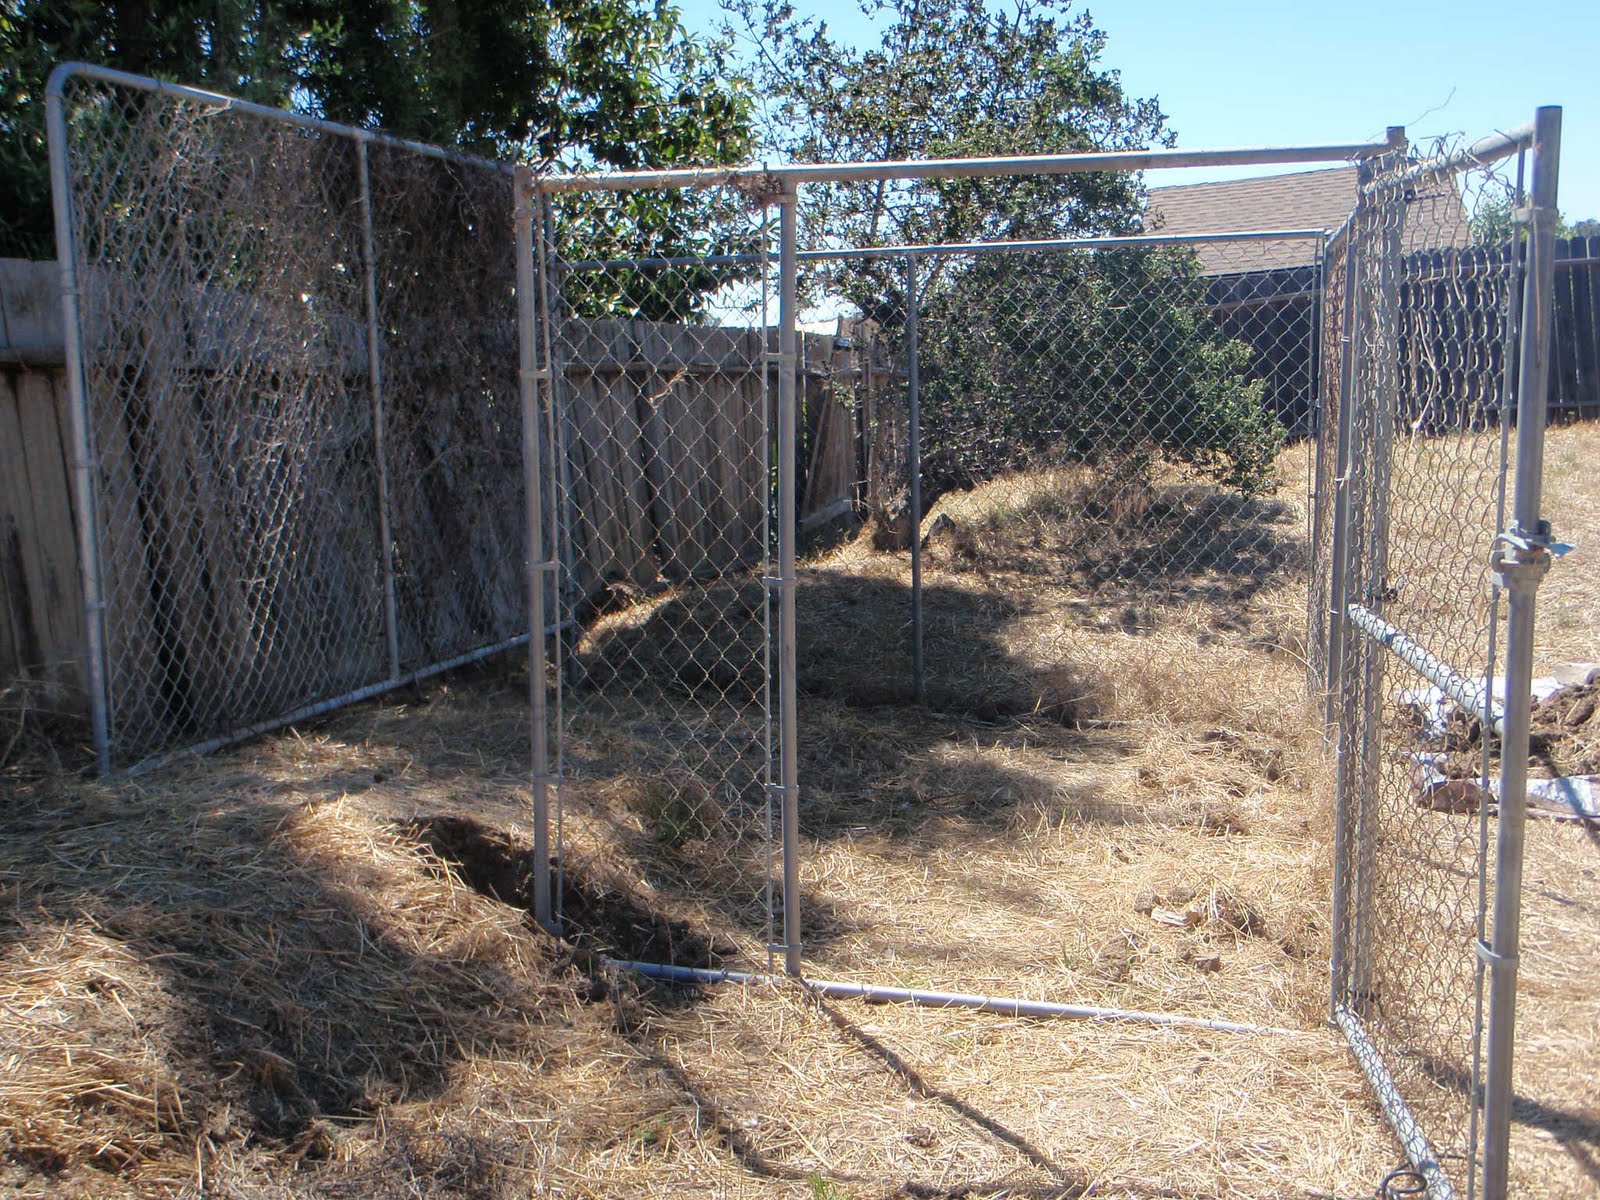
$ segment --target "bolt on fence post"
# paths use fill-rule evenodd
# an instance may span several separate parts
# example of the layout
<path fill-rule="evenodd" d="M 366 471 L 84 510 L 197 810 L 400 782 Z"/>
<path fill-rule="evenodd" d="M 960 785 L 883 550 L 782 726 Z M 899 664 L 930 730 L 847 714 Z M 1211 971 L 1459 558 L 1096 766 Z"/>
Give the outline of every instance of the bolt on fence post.
<path fill-rule="evenodd" d="M 919 706 L 927 701 L 925 688 L 921 527 L 923 518 L 921 482 L 920 355 L 918 323 L 920 302 L 917 275 L 917 256 L 909 254 L 905 256 L 906 282 L 906 327 L 909 484 L 911 538 L 912 650 L 914 697 Z"/>
<path fill-rule="evenodd" d="M 799 857 L 796 585 L 796 430 L 798 338 L 797 217 L 798 197 L 795 183 L 785 181 L 776 199 L 780 215 L 778 427 L 779 576 L 780 584 L 779 637 L 780 781 L 783 894 L 783 931 L 786 973 L 797 976 L 801 970 L 801 912 L 799 888 Z"/>
<path fill-rule="evenodd" d="M 96 459 L 85 379 L 68 158 L 68 134 L 63 91 L 73 68 L 69 65 L 55 68 L 47 82 L 46 115 L 54 227 L 60 284 L 74 492 L 84 618 L 85 686 L 89 701 L 92 743 L 99 775 L 108 776 L 112 767 L 109 740 L 110 700 L 106 668 L 105 604 L 100 571 L 100 544 L 95 481 Z"/>
<path fill-rule="evenodd" d="M 534 917 L 545 928 L 552 929 L 553 915 L 550 863 L 550 790 L 545 642 L 545 591 L 550 564 L 545 559 L 542 501 L 543 483 L 539 448 L 540 380 L 549 378 L 539 370 L 537 334 L 538 310 L 533 249 L 532 172 L 519 166 L 513 179 L 519 372 L 525 488 L 527 579 L 529 602 L 529 661 L 532 759 L 531 782 L 533 817 L 532 881 Z"/>
<path fill-rule="evenodd" d="M 366 139 L 355 138 L 358 173 L 359 204 L 361 216 L 368 366 L 379 511 L 378 516 L 381 566 L 383 581 L 385 632 L 390 679 L 398 679 L 401 671 L 398 629 L 398 608 L 392 537 L 390 488 L 386 443 L 386 420 L 380 351 L 376 253 L 371 197 L 368 147 Z"/>
<path fill-rule="evenodd" d="M 1525 829 L 1528 743 L 1531 708 L 1536 592 L 1552 558 L 1548 531 L 1541 517 L 1543 448 L 1547 412 L 1550 329 L 1554 289 L 1554 252 L 1562 109 L 1544 106 L 1536 111 L 1529 204 L 1519 215 L 1528 228 L 1517 403 L 1516 479 L 1511 522 L 1497 549 L 1497 576 L 1508 596 L 1505 713 L 1501 743 L 1501 779 L 1491 942 L 1477 947 L 1490 972 L 1490 1005 L 1485 1073 L 1482 1193 L 1484 1200 L 1503 1200 L 1508 1194 L 1512 1087 Z"/>

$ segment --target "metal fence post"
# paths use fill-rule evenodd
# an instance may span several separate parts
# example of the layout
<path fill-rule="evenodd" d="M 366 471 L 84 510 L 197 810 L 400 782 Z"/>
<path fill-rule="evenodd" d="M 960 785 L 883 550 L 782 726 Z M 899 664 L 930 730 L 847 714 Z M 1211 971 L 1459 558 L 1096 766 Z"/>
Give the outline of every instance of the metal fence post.
<path fill-rule="evenodd" d="M 380 553 L 384 592 L 385 631 L 390 677 L 398 680 L 401 670 L 398 629 L 398 607 L 392 537 L 390 484 L 388 469 L 379 323 L 375 240 L 371 198 L 369 160 L 367 139 L 357 137 L 355 141 L 358 169 L 364 272 L 368 373 L 371 401 L 377 488 L 378 492 Z"/>
<path fill-rule="evenodd" d="M 1359 268 L 1355 222 L 1350 223 L 1345 250 L 1345 290 L 1342 298 L 1340 364 L 1334 476 L 1333 525 L 1331 534 L 1326 671 L 1326 725 L 1334 731 L 1335 759 L 1335 863 L 1331 908 L 1330 1013 L 1342 1006 L 1347 1000 L 1348 900 L 1350 881 L 1351 759 L 1354 694 L 1345 662 L 1345 634 L 1348 604 L 1349 528 L 1351 516 L 1350 455 L 1353 420 L 1354 375 L 1359 365 L 1358 346 L 1360 313 L 1356 275 Z"/>
<path fill-rule="evenodd" d="M 528 560 L 530 717 L 532 753 L 531 785 L 533 816 L 532 884 L 534 917 L 546 929 L 554 927 L 550 864 L 550 774 L 547 708 L 545 590 L 552 563 L 546 561 L 542 507 L 543 484 L 538 433 L 542 382 L 548 387 L 549 374 L 539 369 L 537 329 L 539 303 L 536 295 L 533 244 L 532 172 L 519 166 L 514 179 L 514 205 L 519 372 L 526 506 L 526 551 Z"/>
<path fill-rule="evenodd" d="M 785 181 L 776 199 L 780 212 L 779 349 L 778 389 L 779 623 L 780 792 L 783 890 L 783 931 L 786 973 L 797 976 L 801 969 L 801 912 L 799 882 L 798 760 L 796 652 L 796 446 L 798 338 L 797 218 L 798 196 L 795 183 Z"/>
<path fill-rule="evenodd" d="M 906 325 L 909 485 L 911 539 L 912 649 L 914 696 L 919 705 L 926 701 L 924 657 L 923 600 L 921 528 L 923 516 L 921 482 L 920 353 L 918 325 L 920 303 L 917 275 L 917 256 L 908 253 L 905 257 L 906 281 Z"/>
<path fill-rule="evenodd" d="M 1362 556 L 1364 563 L 1358 582 L 1361 603 L 1380 617 L 1384 614 L 1389 552 L 1388 541 L 1394 429 L 1400 401 L 1398 273 L 1402 260 L 1405 211 L 1398 190 L 1383 186 L 1375 215 L 1377 223 L 1376 295 L 1371 319 L 1374 341 L 1370 367 L 1370 387 L 1364 391 L 1371 420 L 1371 442 L 1365 448 L 1368 458 L 1364 482 L 1362 545 L 1351 544 L 1351 552 Z M 1354 993 L 1364 1003 L 1373 994 L 1370 980 L 1377 824 L 1384 718 L 1383 681 L 1387 658 L 1366 642 L 1361 651 L 1359 773 L 1355 781 L 1355 814 L 1353 943 L 1349 948 L 1348 971 Z M 1363 178 L 1394 173 L 1405 161 L 1407 146 L 1404 128 L 1388 129 L 1389 154 L 1363 165 Z"/>
<path fill-rule="evenodd" d="M 71 67 L 58 67 L 49 77 L 46 93 L 46 114 L 55 239 L 60 281 L 71 447 L 71 461 L 85 626 L 85 686 L 89 699 L 92 744 L 100 776 L 110 775 L 111 766 L 109 737 L 110 703 L 106 666 L 105 604 L 100 569 L 101 553 L 95 479 L 97 466 L 84 371 L 75 242 L 72 212 L 64 91 Z"/>
<path fill-rule="evenodd" d="M 1549 529 L 1541 517 L 1543 446 L 1547 407 L 1561 122 L 1560 107 L 1542 107 L 1536 111 L 1529 204 L 1519 215 L 1527 226 L 1527 251 L 1517 401 L 1516 480 L 1510 527 L 1499 537 L 1496 552 L 1497 581 L 1508 594 L 1505 715 L 1501 743 L 1501 780 L 1491 941 L 1477 946 L 1490 974 L 1490 1005 L 1485 1072 L 1482 1189 L 1483 1200 L 1503 1200 L 1508 1194 L 1513 1053 L 1518 969 L 1535 607 L 1537 588 L 1551 561 Z"/>

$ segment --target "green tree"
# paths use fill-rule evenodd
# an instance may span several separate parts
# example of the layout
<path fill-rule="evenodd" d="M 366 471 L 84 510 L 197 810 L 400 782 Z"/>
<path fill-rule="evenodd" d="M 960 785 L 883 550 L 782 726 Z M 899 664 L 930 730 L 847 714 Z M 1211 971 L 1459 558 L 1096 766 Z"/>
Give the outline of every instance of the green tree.
<path fill-rule="evenodd" d="M 800 16 L 787 0 L 729 0 L 728 35 L 760 48 L 749 69 L 766 103 L 759 127 L 766 151 L 798 161 L 846 161 L 1057 153 L 1138 148 L 1171 142 L 1157 101 L 1128 97 L 1116 72 L 1099 65 L 1106 39 L 1087 16 L 1056 0 L 1017 0 L 1000 12 L 982 0 L 860 0 L 861 10 L 882 27 L 881 45 L 861 50 L 837 39 L 821 20 Z M 809 186 L 802 199 L 805 237 L 813 245 L 863 245 L 920 241 L 944 242 L 1129 232 L 1139 223 L 1141 188 L 1129 174 L 1085 173 L 1068 175 Z M 900 273 L 892 263 L 851 264 L 827 273 L 829 287 L 891 326 L 904 304 Z"/>
<path fill-rule="evenodd" d="M 1264 383 L 1246 378 L 1252 354 L 1247 345 L 1224 337 L 1206 313 L 1206 281 L 1192 253 L 1177 250 L 1121 249 L 1110 253 L 1083 251 L 981 256 L 930 301 L 922 320 L 924 423 L 930 432 L 929 478 L 935 492 L 1043 457 L 1092 462 L 1114 471 L 1134 469 L 1154 452 L 1246 494 L 1268 486 L 1284 432 L 1263 404 Z"/>
<path fill-rule="evenodd" d="M 1246 380 L 1250 350 L 1221 336 L 1205 313 L 1205 287 L 1189 254 L 1110 254 L 931 260 L 921 284 L 929 325 L 922 349 L 928 494 L 1006 470 L 1050 449 L 1088 458 L 1109 430 L 1135 439 L 1129 454 L 1156 449 L 1244 490 L 1264 484 L 1282 433 L 1261 404 L 1261 387 Z M 882 31 L 881 44 L 860 50 L 839 41 L 823 22 L 798 15 L 788 0 L 730 0 L 727 34 L 759 49 L 750 70 L 767 103 L 757 128 L 774 155 L 809 161 L 999 156 L 1123 150 L 1173 144 L 1157 100 L 1129 97 L 1116 72 L 1103 65 L 1106 36 L 1068 3 L 1052 0 L 860 0 L 861 9 Z M 809 187 L 801 199 L 805 237 L 815 247 L 1007 240 L 1132 233 L 1142 226 L 1144 193 L 1136 175 L 1102 172 Z M 809 290 L 849 301 L 896 338 L 904 325 L 904 263 L 880 259 L 847 261 L 813 270 Z"/>
<path fill-rule="evenodd" d="M 1474 245 L 1497 245 L 1510 241 L 1516 228 L 1513 201 L 1507 196 L 1490 196 L 1481 201 L 1469 219 L 1469 232 Z M 1590 218 L 1569 224 L 1562 216 L 1557 223 L 1556 235 L 1559 239 L 1600 236 L 1600 220 Z"/>
<path fill-rule="evenodd" d="M 750 145 L 750 96 L 740 82 L 729 78 L 721 46 L 689 37 L 675 9 L 658 0 L 196 0 L 0 0 L 0 252 L 35 252 L 49 243 L 50 211 L 43 113 L 45 77 L 57 61 L 80 59 L 298 109 L 331 119 L 503 158 L 620 167 L 738 161 Z M 640 238 L 670 242 L 677 210 L 639 205 Z"/>

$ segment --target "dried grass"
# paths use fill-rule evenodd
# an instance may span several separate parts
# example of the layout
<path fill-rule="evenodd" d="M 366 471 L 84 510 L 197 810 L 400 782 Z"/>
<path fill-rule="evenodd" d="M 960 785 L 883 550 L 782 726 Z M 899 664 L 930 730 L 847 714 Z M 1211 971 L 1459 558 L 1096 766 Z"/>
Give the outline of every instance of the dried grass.
<path fill-rule="evenodd" d="M 1008 1021 L 971 1013 L 819 1003 L 786 989 L 656 990 L 594 975 L 593 948 L 689 962 L 764 960 L 765 829 L 711 784 L 734 750 L 712 740 L 703 773 L 666 762 L 659 744 L 734 720 L 704 696 L 751 685 L 758 647 L 739 634 L 760 589 L 729 584 L 664 596 L 604 619 L 583 649 L 590 666 L 660 682 L 662 700 L 576 714 L 568 753 L 582 768 L 567 809 L 569 945 L 540 935 L 517 907 L 527 832 L 525 679 L 483 671 L 115 789 L 13 773 L 0 860 L 0 1180 L 34 1194 L 297 1196 L 1279 1197 L 1364 1194 L 1399 1156 L 1338 1037 L 1324 1027 L 1328 834 L 1326 760 L 1302 701 L 1299 449 L 1288 451 L 1283 492 L 1247 512 L 1213 506 L 1206 521 L 1267 530 L 1268 539 L 1195 543 L 1193 479 L 1144 476 L 1089 521 L 1077 499 L 1106 489 L 1077 469 L 949 497 L 928 557 L 928 710 L 908 706 L 906 563 L 858 544 L 807 561 L 800 595 L 806 913 L 813 973 L 1175 1011 L 1299 1028 L 1298 1036 L 1250 1038 L 1139 1027 Z M 1553 1116 L 1521 1162 L 1541 1196 L 1579 1196 L 1593 1151 L 1593 1049 L 1596 930 L 1593 847 L 1579 830 L 1539 828 L 1530 841 L 1526 1079 Z M 1174 581 L 1156 569 L 1184 546 L 1198 565 Z M 1182 929 L 1151 919 L 1152 905 L 1196 912 Z"/>

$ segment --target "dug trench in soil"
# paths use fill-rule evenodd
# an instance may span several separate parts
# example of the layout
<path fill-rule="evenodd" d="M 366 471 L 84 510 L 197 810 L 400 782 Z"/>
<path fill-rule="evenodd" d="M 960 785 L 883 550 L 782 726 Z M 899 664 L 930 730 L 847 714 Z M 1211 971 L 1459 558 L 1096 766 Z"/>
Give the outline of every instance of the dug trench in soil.
<path fill-rule="evenodd" d="M 737 951 L 720 943 L 709 933 L 651 910 L 624 880 L 575 875 L 570 868 L 562 874 L 561 900 L 565 938 L 582 959 L 602 954 L 625 960 L 656 962 L 692 967 L 715 967 Z M 500 902 L 530 911 L 534 905 L 531 887 L 532 847 L 528 840 L 464 814 L 437 814 L 408 821 L 403 827 L 458 872 L 462 880 L 475 890 Z"/>

